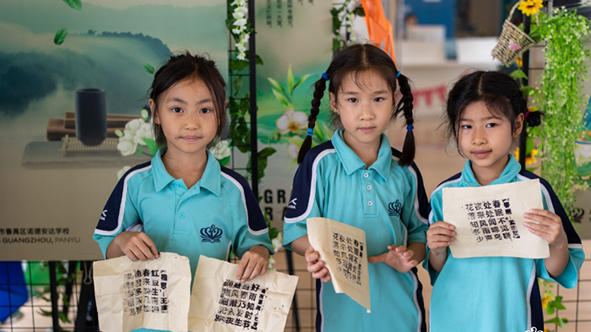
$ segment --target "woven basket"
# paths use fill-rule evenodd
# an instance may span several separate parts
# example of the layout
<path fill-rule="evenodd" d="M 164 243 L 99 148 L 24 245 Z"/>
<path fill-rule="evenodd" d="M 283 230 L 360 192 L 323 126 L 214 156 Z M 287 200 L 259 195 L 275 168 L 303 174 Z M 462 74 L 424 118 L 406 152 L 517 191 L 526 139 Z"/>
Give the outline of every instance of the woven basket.
<path fill-rule="evenodd" d="M 511 66 L 511 65 L 516 58 L 520 56 L 535 44 L 535 42 L 530 36 L 509 21 L 521 1 L 518 1 L 513 7 L 503 25 L 503 28 L 497 44 L 492 51 L 492 56 L 502 62 L 507 67 Z"/>

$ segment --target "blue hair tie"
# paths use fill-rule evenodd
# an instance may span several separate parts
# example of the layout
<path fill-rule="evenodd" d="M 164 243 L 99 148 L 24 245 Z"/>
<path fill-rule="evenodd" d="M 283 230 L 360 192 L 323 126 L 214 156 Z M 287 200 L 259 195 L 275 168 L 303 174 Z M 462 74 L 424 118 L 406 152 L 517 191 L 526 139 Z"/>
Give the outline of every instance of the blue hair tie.
<path fill-rule="evenodd" d="M 313 133 L 314 129 L 312 128 L 308 128 L 307 132 L 307 136 L 313 136 Z"/>
<path fill-rule="evenodd" d="M 400 70 L 396 75 L 396 79 L 398 79 L 401 74 Z"/>
<path fill-rule="evenodd" d="M 406 131 L 412 131 L 414 129 L 413 125 L 407 125 L 406 129 L 408 130 Z"/>
<path fill-rule="evenodd" d="M 325 73 L 324 72 L 321 76 L 327 81 L 329 81 L 329 76 Z"/>

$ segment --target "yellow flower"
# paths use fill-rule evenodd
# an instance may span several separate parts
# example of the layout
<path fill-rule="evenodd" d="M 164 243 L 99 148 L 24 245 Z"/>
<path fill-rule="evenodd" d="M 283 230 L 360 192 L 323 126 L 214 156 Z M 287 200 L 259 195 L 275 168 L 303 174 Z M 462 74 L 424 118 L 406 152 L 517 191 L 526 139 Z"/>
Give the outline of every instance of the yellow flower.
<path fill-rule="evenodd" d="M 528 16 L 539 13 L 539 9 L 543 7 L 542 2 L 542 0 L 527 0 L 520 2 L 518 9 Z"/>
<path fill-rule="evenodd" d="M 530 152 L 531 157 L 535 157 L 538 153 L 538 150 L 536 149 L 532 149 L 531 154 Z"/>
<path fill-rule="evenodd" d="M 526 165 L 531 165 L 531 164 L 536 162 L 537 160 L 535 158 L 531 157 L 526 157 L 526 160 L 525 161 Z"/>
<path fill-rule="evenodd" d="M 516 63 L 518 67 L 522 67 L 522 59 L 518 57 L 518 58 L 515 59 Z"/>
<path fill-rule="evenodd" d="M 542 300 L 542 307 L 545 309 L 547 306 L 552 297 L 550 296 L 552 295 L 546 294 L 545 294 L 543 299 Z"/>

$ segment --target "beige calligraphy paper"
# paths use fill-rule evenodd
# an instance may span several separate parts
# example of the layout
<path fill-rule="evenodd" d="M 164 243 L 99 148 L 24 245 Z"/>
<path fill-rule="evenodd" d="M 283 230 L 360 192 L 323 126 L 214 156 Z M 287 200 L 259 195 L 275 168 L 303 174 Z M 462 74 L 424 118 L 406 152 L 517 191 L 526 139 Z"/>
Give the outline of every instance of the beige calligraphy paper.
<path fill-rule="evenodd" d="M 307 218 L 307 227 L 309 242 L 314 249 L 319 252 L 321 258 L 325 263 L 329 271 L 334 289 L 336 293 L 345 293 L 358 303 L 364 307 L 370 312 L 371 308 L 370 303 L 370 296 L 368 270 L 367 250 L 365 232 L 355 227 L 339 222 L 325 218 Z"/>
<path fill-rule="evenodd" d="M 119 332 L 126 332 L 141 328 L 186 332 L 188 324 L 188 314 L 190 302 L 190 288 L 191 276 L 189 258 L 173 253 L 160 253 L 160 257 L 154 260 L 146 261 L 132 261 L 125 256 L 93 263 L 95 292 L 100 326 L 100 331 Z"/>
<path fill-rule="evenodd" d="M 236 279 L 238 265 L 208 257 L 200 256 L 194 279 L 189 316 L 189 330 L 195 332 L 219 332 L 242 331 L 277 332 L 284 330 L 287 318 L 296 288 L 298 277 L 285 274 L 270 270 L 248 282 L 242 283 Z"/>
<path fill-rule="evenodd" d="M 527 220 L 522 216 L 532 208 L 543 209 L 543 205 L 539 180 L 533 180 L 479 187 L 455 188 L 443 188 L 443 217 L 445 221 L 456 226 L 456 236 L 450 247 L 453 256 L 457 258 L 492 256 L 500 256 L 530 258 L 549 258 L 549 246 L 545 240 L 529 231 L 523 224 Z"/>

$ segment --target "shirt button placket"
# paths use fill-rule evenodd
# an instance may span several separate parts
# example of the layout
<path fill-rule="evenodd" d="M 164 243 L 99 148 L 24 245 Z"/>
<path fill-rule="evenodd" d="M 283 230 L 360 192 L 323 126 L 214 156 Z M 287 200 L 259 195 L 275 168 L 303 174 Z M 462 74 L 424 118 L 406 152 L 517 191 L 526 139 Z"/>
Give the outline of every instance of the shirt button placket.
<path fill-rule="evenodd" d="M 376 201 L 375 190 L 373 190 L 372 181 L 372 174 L 368 171 L 363 171 L 362 176 L 362 180 L 363 186 L 366 190 L 363 190 L 364 210 L 364 215 L 376 215 L 376 208 L 375 203 Z"/>

